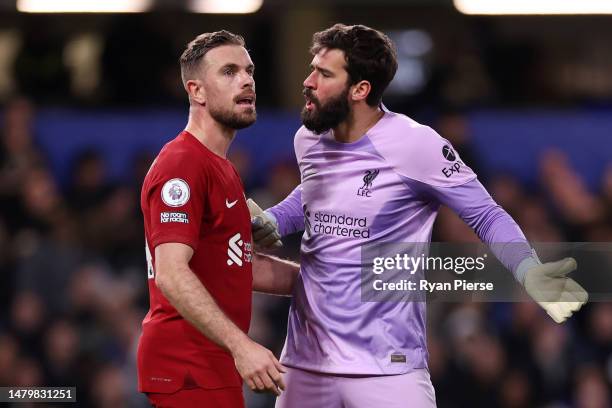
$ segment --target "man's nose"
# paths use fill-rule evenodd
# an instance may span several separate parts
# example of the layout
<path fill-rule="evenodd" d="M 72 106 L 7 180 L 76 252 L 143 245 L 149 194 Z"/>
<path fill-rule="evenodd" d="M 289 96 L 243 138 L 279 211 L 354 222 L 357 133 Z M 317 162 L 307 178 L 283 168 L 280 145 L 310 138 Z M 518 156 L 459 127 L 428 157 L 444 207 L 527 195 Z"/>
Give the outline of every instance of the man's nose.
<path fill-rule="evenodd" d="M 244 88 L 248 87 L 253 88 L 255 87 L 255 83 L 254 78 L 253 76 L 247 73 L 244 74 L 245 78 L 243 79 L 243 83 L 242 87 Z"/>
<path fill-rule="evenodd" d="M 315 73 L 314 71 L 304 80 L 303 85 L 306 88 L 315 89 L 315 86 L 316 82 L 314 79 Z"/>

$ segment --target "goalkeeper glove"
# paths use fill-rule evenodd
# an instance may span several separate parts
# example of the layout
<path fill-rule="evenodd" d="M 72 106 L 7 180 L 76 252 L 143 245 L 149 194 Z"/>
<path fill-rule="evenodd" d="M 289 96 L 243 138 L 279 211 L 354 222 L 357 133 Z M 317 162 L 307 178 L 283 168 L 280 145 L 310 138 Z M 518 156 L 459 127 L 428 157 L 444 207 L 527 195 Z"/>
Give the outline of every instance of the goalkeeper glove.
<path fill-rule="evenodd" d="M 588 295 L 584 288 L 572 279 L 565 275 L 576 269 L 577 264 L 574 258 L 566 258 L 559 261 L 546 263 L 542 264 L 536 263 L 525 272 L 524 287 L 527 292 L 548 314 L 556 323 L 562 323 L 576 311 L 580 309 L 582 305 L 586 303 L 588 299 Z"/>
<path fill-rule="evenodd" d="M 282 246 L 281 236 L 278 230 L 278 224 L 272 215 L 265 212 L 251 199 L 247 199 L 247 204 L 251 218 L 252 233 L 254 242 L 259 248 L 278 248 Z"/>

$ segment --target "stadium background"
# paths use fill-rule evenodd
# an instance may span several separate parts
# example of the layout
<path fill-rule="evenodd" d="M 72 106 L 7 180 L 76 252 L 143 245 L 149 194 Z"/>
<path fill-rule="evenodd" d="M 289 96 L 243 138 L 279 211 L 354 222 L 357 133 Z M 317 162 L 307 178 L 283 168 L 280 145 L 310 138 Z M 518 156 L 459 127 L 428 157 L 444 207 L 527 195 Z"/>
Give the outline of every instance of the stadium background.
<path fill-rule="evenodd" d="M 224 28 L 244 35 L 256 67 L 259 122 L 239 134 L 230 156 L 241 173 L 248 194 L 265 207 L 282 200 L 300 180 L 291 145 L 298 124 L 302 85 L 310 60 L 308 50 L 311 34 L 336 22 L 366 24 L 387 32 L 397 43 L 401 70 L 384 99 L 388 107 L 432 126 L 452 142 L 499 203 L 518 221 L 531 241 L 612 241 L 612 16 L 465 16 L 445 0 L 418 1 L 380 0 L 293 1 L 267 0 L 252 14 L 212 14 L 187 12 L 188 1 L 156 1 L 148 12 L 129 14 L 30 14 L 16 11 L 15 1 L 0 0 L 0 100 L 2 104 L 0 155 L 0 386 L 78 386 L 79 407 L 138 407 L 147 405 L 136 389 L 134 357 L 141 320 L 148 306 L 142 222 L 138 202 L 141 182 L 156 151 L 181 130 L 187 119 L 187 104 L 180 83 L 177 59 L 187 42 L 199 33 Z M 430 367 L 439 407 L 610 407 L 612 403 L 612 304 L 590 303 L 566 324 L 557 326 L 531 301 L 510 304 L 444 303 L 428 308 Z M 288 299 L 255 295 L 251 336 L 279 354 L 284 340 Z M 470 242 L 477 238 L 457 217 L 443 208 L 436 224 L 434 240 Z M 273 398 L 246 392 L 249 408 L 273 407 Z M 281 254 L 298 260 L 299 236 L 290 237 Z"/>

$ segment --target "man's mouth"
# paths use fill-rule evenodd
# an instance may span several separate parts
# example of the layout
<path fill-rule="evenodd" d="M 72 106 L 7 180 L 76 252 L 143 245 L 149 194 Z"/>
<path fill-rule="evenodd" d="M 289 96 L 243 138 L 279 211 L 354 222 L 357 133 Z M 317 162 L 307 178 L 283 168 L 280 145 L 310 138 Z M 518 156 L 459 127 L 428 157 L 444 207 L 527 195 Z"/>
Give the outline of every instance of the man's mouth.
<path fill-rule="evenodd" d="M 247 95 L 243 96 L 239 96 L 236 100 L 237 105 L 245 106 L 253 106 L 255 102 L 256 99 L 254 95 Z"/>
<path fill-rule="evenodd" d="M 315 105 L 315 101 L 314 103 L 313 98 L 310 94 L 311 93 L 304 92 L 304 97 L 306 102 L 305 107 L 307 110 L 311 110 L 314 109 Z"/>

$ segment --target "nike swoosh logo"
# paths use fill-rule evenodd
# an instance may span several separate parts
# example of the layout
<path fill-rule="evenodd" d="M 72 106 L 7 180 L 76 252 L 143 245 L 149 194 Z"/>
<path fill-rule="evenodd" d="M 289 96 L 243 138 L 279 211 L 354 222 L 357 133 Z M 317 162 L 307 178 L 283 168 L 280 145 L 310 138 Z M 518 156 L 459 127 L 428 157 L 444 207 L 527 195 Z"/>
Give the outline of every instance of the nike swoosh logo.
<path fill-rule="evenodd" d="M 236 200 L 232 202 L 229 202 L 226 198 L 226 203 L 225 201 L 226 206 L 228 209 L 233 207 L 237 202 L 239 200 Z"/>

